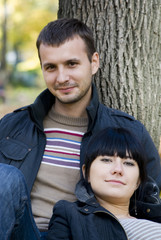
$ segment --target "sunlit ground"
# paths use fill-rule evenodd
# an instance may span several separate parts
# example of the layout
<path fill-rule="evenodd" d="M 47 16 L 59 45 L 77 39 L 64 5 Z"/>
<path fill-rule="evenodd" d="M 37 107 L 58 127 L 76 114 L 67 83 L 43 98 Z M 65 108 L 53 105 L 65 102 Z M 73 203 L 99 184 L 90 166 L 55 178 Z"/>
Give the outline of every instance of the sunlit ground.
<path fill-rule="evenodd" d="M 35 88 L 17 87 L 15 88 L 11 87 L 7 87 L 6 92 L 6 99 L 4 103 L 3 102 L 0 98 L 0 118 L 4 116 L 5 114 L 10 112 L 17 108 L 27 105 L 32 103 L 40 92 L 44 89 L 45 89 L 45 85 L 44 87 Z"/>

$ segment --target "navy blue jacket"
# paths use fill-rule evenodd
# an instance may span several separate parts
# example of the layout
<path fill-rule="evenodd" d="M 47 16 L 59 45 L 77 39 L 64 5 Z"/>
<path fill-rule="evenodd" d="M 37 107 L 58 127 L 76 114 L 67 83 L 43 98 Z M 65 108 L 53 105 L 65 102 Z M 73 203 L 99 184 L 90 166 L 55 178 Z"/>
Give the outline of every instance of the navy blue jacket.
<path fill-rule="evenodd" d="M 47 238 L 47 240 L 104 240 L 128 240 L 127 236 L 122 226 L 117 218 L 111 213 L 101 206 L 99 204 L 96 200 L 91 190 L 87 191 L 82 179 L 77 186 L 80 190 L 77 195 L 78 201 L 74 203 L 62 200 L 56 203 L 54 208 L 52 217 L 49 224 L 49 228 Z M 137 217 L 161 223 L 161 203 L 158 199 L 156 203 L 154 198 L 155 205 L 154 203 L 146 203 L 141 201 L 137 201 L 137 210 L 138 214 Z M 148 190 L 147 193 L 153 191 L 152 197 L 156 198 L 155 197 L 154 187 L 155 183 L 147 186 Z M 133 203 L 130 208 L 131 215 L 133 215 Z M 148 198 L 148 194 L 145 194 L 147 198 Z M 157 190 L 157 195 L 159 193 Z"/>
<path fill-rule="evenodd" d="M 95 200 L 96 199 L 92 199 L 84 204 L 78 201 L 73 203 L 68 201 L 62 200 L 56 203 L 54 208 L 53 215 L 50 222 L 49 227 L 48 234 L 46 239 L 49 240 L 108 240 L 128 240 L 125 232 L 123 228 L 115 216 L 99 205 Z"/>
<path fill-rule="evenodd" d="M 55 97 L 46 88 L 37 98 L 33 104 L 19 109 L 3 117 L 0 121 L 0 162 L 3 163 L 10 164 L 20 169 L 23 173 L 25 177 L 29 191 L 31 190 L 40 166 L 46 143 L 46 139 L 43 130 L 43 119 L 51 108 L 55 101 Z M 96 89 L 93 84 L 92 96 L 91 101 L 87 109 L 88 116 L 89 120 L 88 129 L 84 135 L 82 140 L 80 156 L 80 164 L 82 166 L 87 148 L 87 144 L 91 136 L 102 129 L 108 127 L 124 127 L 132 131 L 141 141 L 146 151 L 148 163 L 147 168 L 149 175 L 154 178 L 161 189 L 161 175 L 160 158 L 151 138 L 143 125 L 133 117 L 123 112 L 109 108 L 99 102 Z"/>

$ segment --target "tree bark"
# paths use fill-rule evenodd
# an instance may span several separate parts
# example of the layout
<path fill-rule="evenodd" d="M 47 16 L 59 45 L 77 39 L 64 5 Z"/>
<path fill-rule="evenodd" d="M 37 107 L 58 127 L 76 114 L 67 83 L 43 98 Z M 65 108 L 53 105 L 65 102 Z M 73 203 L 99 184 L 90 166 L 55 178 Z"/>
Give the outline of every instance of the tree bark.
<path fill-rule="evenodd" d="M 93 31 L 97 49 L 100 55 L 100 68 L 94 79 L 94 81 L 98 89 L 100 100 L 106 105 L 110 107 L 122 110 L 132 115 L 144 124 L 152 137 L 157 147 L 159 146 L 159 140 L 161 133 L 161 0 L 69 0 L 59 0 L 59 6 L 58 17 L 72 17 L 80 19 L 88 25 Z"/>

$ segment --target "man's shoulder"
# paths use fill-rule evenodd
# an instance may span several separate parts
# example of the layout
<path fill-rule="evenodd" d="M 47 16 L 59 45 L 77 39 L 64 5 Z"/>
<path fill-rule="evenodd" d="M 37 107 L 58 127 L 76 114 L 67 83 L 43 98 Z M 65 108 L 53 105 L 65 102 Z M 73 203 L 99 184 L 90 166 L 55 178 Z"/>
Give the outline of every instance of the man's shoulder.
<path fill-rule="evenodd" d="M 0 121 L 11 121 L 11 122 L 15 119 L 16 121 L 16 119 L 18 120 L 22 115 L 22 117 L 27 114 L 28 114 L 28 112 L 29 106 L 26 106 L 13 110 L 13 112 L 8 113 L 1 118 Z"/>
<path fill-rule="evenodd" d="M 9 131 L 16 127 L 17 128 L 27 122 L 30 118 L 29 117 L 29 113 L 27 105 L 26 107 L 24 107 L 17 109 L 12 112 L 7 114 L 2 118 L 1 117 L 0 124 L 0 132 L 4 131 L 2 130 L 7 131 L 5 130 Z"/>
<path fill-rule="evenodd" d="M 100 108 L 103 114 L 107 114 L 112 117 L 121 118 L 126 118 L 133 121 L 136 121 L 135 117 L 127 113 L 117 109 L 111 108 L 108 107 L 103 104 L 100 104 Z"/>
<path fill-rule="evenodd" d="M 142 134 L 145 128 L 143 124 L 133 116 L 127 113 L 117 109 L 109 108 L 106 106 L 102 104 L 101 104 L 98 112 L 97 119 L 99 123 L 100 124 L 105 127 L 111 126 L 115 127 L 119 127 L 128 128 L 128 129 L 138 133 Z"/>

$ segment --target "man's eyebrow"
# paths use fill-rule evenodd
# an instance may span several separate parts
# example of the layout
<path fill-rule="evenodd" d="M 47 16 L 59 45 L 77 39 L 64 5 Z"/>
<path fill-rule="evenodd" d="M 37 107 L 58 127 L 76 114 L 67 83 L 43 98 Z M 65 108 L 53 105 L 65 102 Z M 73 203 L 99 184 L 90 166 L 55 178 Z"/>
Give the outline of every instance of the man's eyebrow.
<path fill-rule="evenodd" d="M 71 61 L 75 62 L 73 61 L 78 62 L 79 62 L 81 61 L 77 58 L 72 58 L 65 61 L 68 62 L 73 62 Z"/>
<path fill-rule="evenodd" d="M 70 58 L 72 59 L 68 59 L 64 61 L 64 64 L 72 62 L 80 62 L 80 59 L 76 58 Z M 56 66 L 57 64 L 56 63 L 48 62 L 46 63 L 45 63 L 42 65 L 44 68 L 50 66 Z"/>

